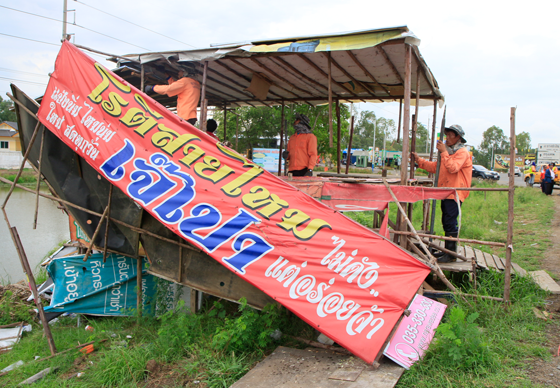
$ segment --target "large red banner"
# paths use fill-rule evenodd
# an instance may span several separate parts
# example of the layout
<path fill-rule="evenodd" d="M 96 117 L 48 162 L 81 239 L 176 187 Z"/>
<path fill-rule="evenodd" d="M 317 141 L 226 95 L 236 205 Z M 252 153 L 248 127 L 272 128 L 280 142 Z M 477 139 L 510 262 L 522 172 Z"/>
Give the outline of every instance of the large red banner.
<path fill-rule="evenodd" d="M 368 362 L 372 362 L 429 271 L 428 267 L 415 259 L 402 249 L 272 175 L 184 121 L 68 43 L 64 41 L 38 115 L 41 122 L 104 176 L 175 233 L 206 252 L 216 260 L 281 303 L 314 327 Z"/>

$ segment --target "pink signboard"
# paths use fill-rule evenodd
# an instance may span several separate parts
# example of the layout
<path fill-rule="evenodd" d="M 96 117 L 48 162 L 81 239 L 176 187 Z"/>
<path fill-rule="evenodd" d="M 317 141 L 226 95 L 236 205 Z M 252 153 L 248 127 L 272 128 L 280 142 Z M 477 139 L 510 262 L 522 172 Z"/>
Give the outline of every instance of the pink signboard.
<path fill-rule="evenodd" d="M 394 335 L 385 349 L 384 354 L 398 364 L 408 369 L 418 360 L 423 356 L 429 345 L 439 324 L 447 306 L 443 304 L 420 295 L 416 295 L 409 308 L 411 314 L 407 317 L 403 317 Z"/>

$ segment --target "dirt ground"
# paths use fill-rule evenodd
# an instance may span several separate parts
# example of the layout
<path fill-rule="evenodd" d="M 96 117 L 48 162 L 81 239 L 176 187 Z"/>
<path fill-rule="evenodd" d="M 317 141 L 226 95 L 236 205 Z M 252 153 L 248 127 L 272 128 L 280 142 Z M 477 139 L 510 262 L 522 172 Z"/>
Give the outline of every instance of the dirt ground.
<path fill-rule="evenodd" d="M 547 299 L 549 300 L 545 310 L 551 313 L 550 318 L 551 322 L 547 327 L 547 340 L 546 344 L 552 356 L 548 361 L 538 360 L 534 362 L 530 372 L 530 377 L 533 382 L 547 386 L 560 388 L 560 295 L 553 295 Z M 559 284 L 558 279 L 560 279 L 560 196 L 555 195 L 555 214 L 549 234 L 552 239 L 553 243 L 552 247 L 546 252 L 541 265 L 542 269 L 547 270 Z"/>

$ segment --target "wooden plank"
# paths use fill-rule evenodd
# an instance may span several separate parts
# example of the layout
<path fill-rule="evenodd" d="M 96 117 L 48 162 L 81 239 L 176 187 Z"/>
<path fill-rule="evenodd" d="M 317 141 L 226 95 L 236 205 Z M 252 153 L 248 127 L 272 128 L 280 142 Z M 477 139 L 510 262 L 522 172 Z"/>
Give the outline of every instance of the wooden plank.
<path fill-rule="evenodd" d="M 475 254 L 475 258 L 478 266 L 482 268 L 487 270 L 489 267 L 485 260 L 483 255 L 481 251 L 477 249 L 473 249 L 473 250 Z"/>
<path fill-rule="evenodd" d="M 521 276 L 525 276 L 527 275 L 527 271 L 521 267 L 517 264 L 512 262 L 512 270 L 514 270 L 517 275 Z"/>
<path fill-rule="evenodd" d="M 471 272 L 472 270 L 472 264 L 469 262 L 465 262 L 461 260 L 457 260 L 456 262 L 446 263 L 438 263 L 438 264 L 442 270 L 450 271 L 455 272 Z"/>
<path fill-rule="evenodd" d="M 500 260 L 495 260 L 493 256 L 493 255 L 490 254 L 486 252 L 484 252 L 484 255 L 487 262 L 492 261 L 494 262 L 497 269 L 501 271 L 502 271 L 506 268 L 505 267 Z"/>
<path fill-rule="evenodd" d="M 470 258 L 468 259 L 475 258 L 476 261 L 476 258 L 475 253 L 472 247 L 466 245 L 464 246 L 465 250 L 465 257 Z"/>
<path fill-rule="evenodd" d="M 458 244 L 457 247 L 457 253 L 463 256 L 467 256 L 465 254 L 465 247 L 461 245 Z"/>
<path fill-rule="evenodd" d="M 553 280 L 547 272 L 543 270 L 538 270 L 540 271 L 535 271 L 529 272 L 529 274 L 541 288 L 550 292 L 554 294 L 560 294 L 560 285 Z"/>
<path fill-rule="evenodd" d="M 503 266 L 505 270 L 506 261 L 505 259 L 500 257 L 497 255 L 494 254 L 492 255 L 494 259 L 498 264 L 498 266 Z"/>

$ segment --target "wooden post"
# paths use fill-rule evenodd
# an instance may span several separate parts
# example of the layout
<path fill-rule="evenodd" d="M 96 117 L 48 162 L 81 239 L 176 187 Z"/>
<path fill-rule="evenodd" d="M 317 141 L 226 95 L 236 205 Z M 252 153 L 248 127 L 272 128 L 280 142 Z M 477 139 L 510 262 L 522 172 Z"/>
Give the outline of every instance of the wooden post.
<path fill-rule="evenodd" d="M 402 99 L 400 99 L 399 102 L 399 113 L 398 126 L 397 130 L 398 132 L 397 143 L 400 143 L 401 126 L 402 112 Z"/>
<path fill-rule="evenodd" d="M 341 116 L 340 105 L 340 101 L 338 98 L 336 101 L 337 128 L 337 173 L 340 174 L 341 172 L 341 159 L 340 161 L 341 153 Z"/>
<path fill-rule="evenodd" d="M 332 113 L 332 84 L 331 61 L 331 52 L 329 51 L 327 52 L 328 64 L 328 102 L 329 108 L 328 112 L 329 118 L 329 147 L 332 148 L 333 146 L 333 136 Z"/>
<path fill-rule="evenodd" d="M 224 102 L 224 113 L 223 126 L 224 132 L 222 141 L 224 142 L 228 140 L 227 137 L 227 106 Z"/>
<path fill-rule="evenodd" d="M 196 314 L 197 313 L 197 309 L 198 291 L 195 289 L 191 289 L 190 296 L 190 309 L 192 314 Z"/>
<path fill-rule="evenodd" d="M 401 173 L 401 180 L 400 184 L 404 186 L 407 182 L 407 173 L 409 158 L 409 136 L 410 114 L 411 81 L 411 47 L 409 44 L 405 44 L 405 57 L 404 102 L 403 132 L 403 139 Z"/>
<path fill-rule="evenodd" d="M 206 131 L 207 110 L 206 101 L 206 87 L 208 68 L 208 61 L 204 61 L 203 76 L 201 88 L 201 94 L 200 101 L 201 99 L 200 127 L 201 131 Z"/>
<path fill-rule="evenodd" d="M 140 88 L 143 93 L 144 91 L 144 82 L 145 71 L 144 66 L 145 65 L 141 64 L 141 84 Z"/>
<path fill-rule="evenodd" d="M 412 136 L 412 141 L 410 157 L 410 177 L 414 179 L 414 165 L 416 161 L 412 153 L 416 151 L 416 139 L 418 120 L 420 100 L 420 67 L 418 67 L 416 75 L 417 79 L 416 86 L 415 113 L 413 116 L 412 131 L 413 129 Z"/>
<path fill-rule="evenodd" d="M 346 166 L 345 169 L 345 174 L 348 174 L 349 170 L 349 166 L 351 162 L 351 151 L 352 143 L 354 128 L 354 116 L 351 117 L 350 134 L 347 152 Z"/>
<path fill-rule="evenodd" d="M 504 296 L 504 301 L 509 304 L 510 297 L 511 275 L 511 259 L 513 248 L 513 232 L 514 210 L 514 196 L 515 190 L 514 183 L 515 149 L 516 145 L 515 132 L 515 120 L 516 108 L 512 106 L 510 116 L 510 163 L 509 180 L 508 203 L 508 221 L 507 232 L 506 255 L 505 275 Z"/>
<path fill-rule="evenodd" d="M 238 147 L 239 129 L 239 115 L 236 115 L 236 142 L 235 149 L 238 153 L 239 151 Z"/>
<path fill-rule="evenodd" d="M 284 133 L 285 107 L 285 103 L 282 99 L 281 112 L 281 116 L 280 137 L 280 144 L 279 155 L 278 172 L 277 176 L 281 176 L 282 170 L 282 164 L 283 160 L 282 156 L 284 144 Z"/>
<path fill-rule="evenodd" d="M 24 271 L 27 276 L 31 290 L 33 294 L 34 300 L 38 310 L 40 318 L 49 346 L 52 355 L 57 354 L 56 348 L 52 334 L 44 313 L 43 307 L 37 289 L 35 279 L 28 261 L 22 244 L 17 231 L 16 227 L 11 227 L 10 230 L 12 238 L 17 250 Z"/>
<path fill-rule="evenodd" d="M 106 262 L 107 252 L 108 239 L 109 229 L 109 224 L 111 208 L 112 201 L 113 187 L 115 187 L 111 184 L 109 192 L 109 195 L 107 209 L 108 207 L 107 213 L 106 224 L 104 240 L 103 261 L 104 264 Z"/>
<path fill-rule="evenodd" d="M 428 160 L 432 161 L 433 159 L 435 143 L 436 132 L 436 128 L 437 108 L 437 100 L 434 100 L 434 107 L 433 118 L 432 129 L 431 138 L 430 155 L 430 159 Z M 433 173 L 430 173 L 429 177 L 433 177 Z"/>
<path fill-rule="evenodd" d="M 138 318 L 142 318 L 142 308 L 143 310 L 142 301 L 143 288 L 142 281 L 142 272 L 143 260 L 141 256 L 140 258 L 140 246 L 137 247 L 138 251 L 136 255 L 137 263 L 137 312 Z"/>
<path fill-rule="evenodd" d="M 40 184 L 41 180 L 42 162 L 42 158 L 44 147 L 45 130 L 46 130 L 44 126 L 43 127 L 41 141 L 40 149 L 40 153 L 38 163 L 39 161 L 39 167 L 37 175 L 36 194 L 36 202 L 35 213 L 34 218 L 33 229 L 36 229 L 37 221 L 38 217 L 39 197 Z"/>

